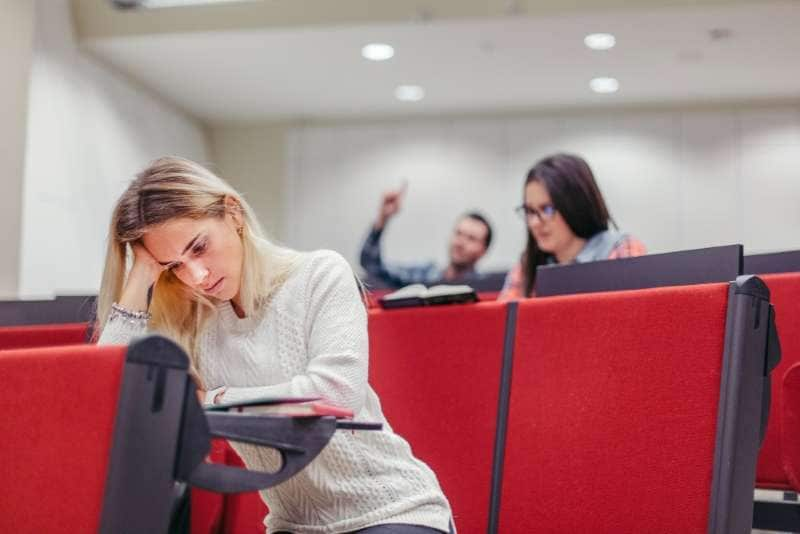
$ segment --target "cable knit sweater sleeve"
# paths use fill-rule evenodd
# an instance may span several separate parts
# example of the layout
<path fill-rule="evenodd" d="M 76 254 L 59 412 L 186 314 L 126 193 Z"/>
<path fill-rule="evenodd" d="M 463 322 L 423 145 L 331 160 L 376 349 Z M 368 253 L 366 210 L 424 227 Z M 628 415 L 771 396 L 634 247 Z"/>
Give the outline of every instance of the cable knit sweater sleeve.
<path fill-rule="evenodd" d="M 351 409 L 357 414 L 363 407 L 367 390 L 368 354 L 367 319 L 365 310 L 352 269 L 343 257 L 332 251 L 320 251 L 313 254 L 303 269 L 304 284 L 293 285 L 292 289 L 302 294 L 292 295 L 293 299 L 301 299 L 305 304 L 306 314 L 305 321 L 307 364 L 304 372 L 283 383 L 260 387 L 228 387 L 221 399 L 225 402 L 235 402 L 265 396 L 319 396 L 333 404 Z"/>
<path fill-rule="evenodd" d="M 135 319 L 112 315 L 106 322 L 97 343 L 99 345 L 111 345 L 113 344 L 126 345 L 130 344 L 135 338 L 144 336 L 148 334 L 148 325 L 146 319 Z"/>

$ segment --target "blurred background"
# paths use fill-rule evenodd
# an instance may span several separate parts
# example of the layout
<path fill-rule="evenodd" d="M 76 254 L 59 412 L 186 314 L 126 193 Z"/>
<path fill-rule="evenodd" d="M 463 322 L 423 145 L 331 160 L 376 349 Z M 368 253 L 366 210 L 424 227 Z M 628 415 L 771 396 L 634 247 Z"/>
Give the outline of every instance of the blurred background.
<path fill-rule="evenodd" d="M 480 269 L 506 270 L 519 258 L 526 232 L 512 208 L 520 204 L 524 177 L 536 160 L 555 151 L 575 152 L 589 160 L 618 226 L 642 239 L 652 253 L 743 242 L 746 254 L 800 248 L 800 2 L 757 0 L 259 0 L 243 1 L 117 0 L 0 0 L 0 194 L 0 299 L 95 293 L 99 287 L 108 222 L 114 201 L 138 171 L 158 155 L 181 155 L 205 164 L 233 184 L 251 202 L 272 238 L 296 249 L 330 248 L 341 252 L 357 270 L 360 245 L 377 213 L 381 193 L 409 182 L 404 206 L 384 237 L 384 257 L 392 262 L 446 261 L 446 244 L 457 216 L 470 208 L 484 211 L 495 226 L 495 240 Z"/>

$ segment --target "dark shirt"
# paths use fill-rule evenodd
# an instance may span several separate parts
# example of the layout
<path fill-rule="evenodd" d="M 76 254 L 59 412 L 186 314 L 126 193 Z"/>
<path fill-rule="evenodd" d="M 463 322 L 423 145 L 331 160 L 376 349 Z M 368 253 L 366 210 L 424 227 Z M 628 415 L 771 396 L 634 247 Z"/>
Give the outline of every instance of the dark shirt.
<path fill-rule="evenodd" d="M 397 288 L 416 283 L 421 283 L 427 285 L 442 282 L 445 272 L 437 267 L 433 262 L 403 266 L 386 266 L 381 258 L 380 241 L 382 234 L 382 230 L 377 230 L 373 227 L 363 244 L 360 256 L 360 264 L 372 278 L 377 279 L 393 288 Z M 463 274 L 467 276 L 474 274 L 474 270 Z"/>

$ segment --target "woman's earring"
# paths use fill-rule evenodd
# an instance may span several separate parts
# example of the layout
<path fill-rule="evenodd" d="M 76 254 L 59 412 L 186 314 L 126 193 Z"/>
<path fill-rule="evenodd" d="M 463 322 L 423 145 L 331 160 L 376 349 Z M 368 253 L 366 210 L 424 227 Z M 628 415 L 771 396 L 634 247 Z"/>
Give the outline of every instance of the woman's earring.
<path fill-rule="evenodd" d="M 238 229 L 237 227 L 237 232 L 241 237 L 243 234 L 243 227 L 239 227 Z"/>

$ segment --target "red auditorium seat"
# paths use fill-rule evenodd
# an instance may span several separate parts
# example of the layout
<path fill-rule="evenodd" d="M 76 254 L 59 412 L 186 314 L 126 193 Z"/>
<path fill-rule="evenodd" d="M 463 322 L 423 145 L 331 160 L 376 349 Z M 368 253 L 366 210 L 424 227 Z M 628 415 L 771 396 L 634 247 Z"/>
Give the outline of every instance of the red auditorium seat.
<path fill-rule="evenodd" d="M 76 344 L 86 343 L 88 335 L 88 323 L 68 323 L 66 324 L 28 325 L 20 326 L 6 326 L 0 327 L 0 350 L 2 350 Z"/>
<path fill-rule="evenodd" d="M 714 284 L 535 299 L 519 303 L 498 531 L 504 534 L 583 532 L 604 533 L 633 532 L 730 533 L 751 531 L 752 493 L 758 442 L 769 309 L 764 294 L 752 280 L 738 293 L 734 285 Z"/>
<path fill-rule="evenodd" d="M 784 446 L 783 463 L 787 479 L 792 488 L 800 488 L 800 362 L 796 362 L 785 372 L 782 382 L 782 400 L 780 408 L 781 432 L 781 441 Z"/>
<path fill-rule="evenodd" d="M 172 498 L 172 467 L 175 460 L 175 448 L 165 447 L 171 439 L 176 441 L 182 403 L 173 402 L 174 396 L 166 393 L 160 414 L 150 412 L 154 379 L 150 381 L 150 389 L 142 384 L 147 372 L 146 365 L 126 363 L 127 347 L 75 345 L 58 347 L 0 351 L 0 374 L 6 394 L 3 403 L 4 417 L 0 418 L 0 453 L 5 466 L 0 482 L 0 532 L 29 533 L 58 532 L 164 532 L 168 523 Z M 174 418 L 173 433 L 157 431 L 156 426 Z M 147 456 L 147 469 L 131 464 Z M 131 434 L 132 425 L 141 425 L 137 434 Z M 137 447 L 139 454 L 127 454 Z"/>
<path fill-rule="evenodd" d="M 775 253 L 744 256 L 744 268 L 746 273 L 761 274 L 771 290 L 775 305 L 779 336 L 783 351 L 782 362 L 774 372 L 771 385 L 772 397 L 768 430 L 759 458 L 756 484 L 758 488 L 794 492 L 795 499 L 800 487 L 800 480 L 796 473 L 800 458 L 800 428 L 787 396 L 792 392 L 789 371 L 800 359 L 800 315 L 797 311 L 797 302 L 800 297 L 800 251 L 788 251 Z M 786 503 L 758 500 L 755 504 L 754 527 L 769 530 L 800 532 L 800 508 L 790 497 Z"/>
<path fill-rule="evenodd" d="M 188 375 L 189 359 L 175 343 L 155 335 L 124 346 L 72 345 L 0 351 L 0 372 L 5 390 L 4 417 L 0 418 L 0 456 L 5 460 L 0 485 L 0 532 L 29 533 L 54 532 L 118 534 L 150 532 L 184 531 L 187 519 L 183 487 L 187 484 L 224 493 L 249 492 L 279 484 L 298 472 L 317 456 L 340 425 L 350 430 L 374 429 L 373 425 L 338 421 L 333 416 L 308 419 L 299 426 L 290 417 L 234 414 L 202 409 L 196 399 L 196 389 Z M 284 461 L 277 473 L 263 473 L 205 462 L 214 436 L 274 447 L 281 451 Z M 275 436 L 280 436 L 281 444 L 275 444 Z M 232 529 L 241 533 L 234 521 Z"/>
<path fill-rule="evenodd" d="M 415 455 L 428 464 L 436 474 L 452 507 L 458 531 L 463 534 L 486 532 L 489 514 L 493 459 L 506 325 L 507 305 L 493 302 L 467 305 L 415 308 L 385 311 L 376 310 L 369 313 L 370 355 L 370 382 L 376 391 L 390 425 L 409 442 Z"/>
<path fill-rule="evenodd" d="M 797 305 L 800 300 L 800 273 L 787 273 L 783 274 L 766 275 L 762 277 L 770 289 L 776 313 L 776 321 L 783 355 L 781 362 L 772 374 L 772 394 L 769 423 L 765 440 L 759 456 L 756 485 L 761 488 L 800 491 L 800 481 L 796 480 L 792 481 L 787 470 L 787 465 L 800 465 L 800 441 L 791 442 L 781 439 L 782 427 L 786 424 L 781 409 L 785 405 L 784 392 L 785 387 L 784 380 L 788 370 L 794 365 L 800 362 L 800 310 Z"/>

